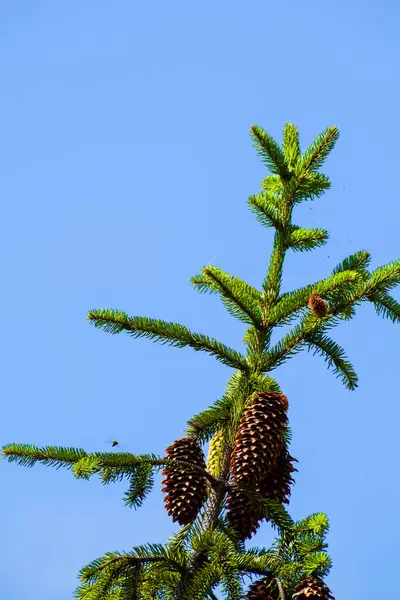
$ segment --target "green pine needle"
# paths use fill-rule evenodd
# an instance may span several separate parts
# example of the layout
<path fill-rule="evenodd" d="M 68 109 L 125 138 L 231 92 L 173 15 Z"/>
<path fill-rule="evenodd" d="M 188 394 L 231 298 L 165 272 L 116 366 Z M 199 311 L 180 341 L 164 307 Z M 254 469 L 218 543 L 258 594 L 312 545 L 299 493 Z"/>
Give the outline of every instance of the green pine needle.
<path fill-rule="evenodd" d="M 308 251 L 322 246 L 326 244 L 329 238 L 329 234 L 326 230 L 317 228 L 311 229 L 302 228 L 293 226 L 287 240 L 287 247 L 295 251 Z"/>
<path fill-rule="evenodd" d="M 246 360 L 241 354 L 214 339 L 208 337 L 202 334 L 192 333 L 189 329 L 182 325 L 144 317 L 129 317 L 125 312 L 109 309 L 96 309 L 89 312 L 88 319 L 96 327 L 113 334 L 117 334 L 124 330 L 136 338 L 142 337 L 180 348 L 189 346 L 198 351 L 203 351 L 216 357 L 221 363 L 236 369 L 247 371 L 248 367 Z"/>
<path fill-rule="evenodd" d="M 290 175 L 290 173 L 285 158 L 284 154 L 279 146 L 273 138 L 265 131 L 260 127 L 256 126 L 252 126 L 250 132 L 255 147 L 259 155 L 270 171 L 270 172 L 278 175 L 286 180 Z"/>
<path fill-rule="evenodd" d="M 65 467 L 70 469 L 79 461 L 83 458 L 88 456 L 86 452 L 82 449 L 59 447 L 53 447 L 49 446 L 41 448 L 27 444 L 9 444 L 2 447 L 2 455 L 10 462 L 14 462 L 20 466 L 33 467 L 38 461 L 47 466 L 53 466 L 57 468 Z"/>
<path fill-rule="evenodd" d="M 132 507 L 137 509 L 142 506 L 143 502 L 152 489 L 154 484 L 153 470 L 152 465 L 148 463 L 144 463 L 136 468 L 134 473 L 131 475 L 129 487 L 125 495 L 125 505 Z"/>
<path fill-rule="evenodd" d="M 316 333 L 309 336 L 306 343 L 314 352 L 314 354 L 320 354 L 324 357 L 328 364 L 328 368 L 332 368 L 334 373 L 339 377 L 347 389 L 354 390 L 358 385 L 358 377 L 353 367 L 347 358 L 343 349 L 334 341 L 327 336 L 321 333 Z"/>
<path fill-rule="evenodd" d="M 267 192 L 262 192 L 256 195 L 252 195 L 248 200 L 249 208 L 255 215 L 259 223 L 266 227 L 273 227 L 280 230 L 283 227 L 281 209 L 278 204 L 275 196 Z"/>
<path fill-rule="evenodd" d="M 387 293 L 382 291 L 371 294 L 367 299 L 372 302 L 376 311 L 378 315 L 388 319 L 394 323 L 400 323 L 400 303 Z"/>
<path fill-rule="evenodd" d="M 332 273 L 334 274 L 345 271 L 357 271 L 361 273 L 365 273 L 369 266 L 371 259 L 370 253 L 364 250 L 356 252 L 342 260 L 333 270 Z"/>
<path fill-rule="evenodd" d="M 312 171 L 317 171 L 322 166 L 338 139 L 339 135 L 339 131 L 336 125 L 328 128 L 321 134 L 317 138 L 303 154 L 300 163 L 300 173 L 306 173 Z"/>
<path fill-rule="evenodd" d="M 201 274 L 192 278 L 191 283 L 200 292 L 216 293 L 220 295 L 222 301 L 230 314 L 246 323 L 260 326 L 262 319 L 262 311 L 261 307 L 263 299 L 260 292 L 245 282 L 234 276 L 230 275 L 219 269 L 211 265 L 203 268 Z"/>
<path fill-rule="evenodd" d="M 300 159 L 300 153 L 299 132 L 297 128 L 291 123 L 287 123 L 284 128 L 283 137 L 283 151 L 284 157 L 289 169 L 294 169 L 297 165 Z"/>

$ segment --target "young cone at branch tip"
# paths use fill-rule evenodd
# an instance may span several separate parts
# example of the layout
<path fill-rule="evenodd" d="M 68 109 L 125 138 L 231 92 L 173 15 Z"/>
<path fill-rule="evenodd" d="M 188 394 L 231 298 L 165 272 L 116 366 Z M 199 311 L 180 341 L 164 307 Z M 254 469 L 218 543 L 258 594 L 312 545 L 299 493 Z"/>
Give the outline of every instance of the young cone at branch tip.
<path fill-rule="evenodd" d="M 327 314 L 327 306 L 325 302 L 322 297 L 317 294 L 313 294 L 309 299 L 309 306 L 313 312 L 318 318 L 322 318 L 326 316 Z"/>
<path fill-rule="evenodd" d="M 250 586 L 244 600 L 273 600 L 272 593 L 275 585 L 276 585 L 272 577 L 266 576 L 256 581 Z"/>
<path fill-rule="evenodd" d="M 239 427 L 233 447 L 230 464 L 232 479 L 239 487 L 245 487 L 253 488 L 272 470 L 283 447 L 283 434 L 287 421 L 288 400 L 284 395 L 276 392 L 268 391 L 254 394 L 244 411 L 239 423 Z"/>
<path fill-rule="evenodd" d="M 207 493 L 206 479 L 200 473 L 181 467 L 175 469 L 166 467 L 163 471 L 163 486 L 162 491 L 165 495 L 164 500 L 167 512 L 172 518 L 174 522 L 178 522 L 181 525 L 186 525 L 194 521 L 203 504 L 206 499 Z M 190 463 L 200 469 L 205 470 L 205 463 L 203 451 L 196 441 L 192 438 L 188 437 L 177 440 L 165 450 L 169 459 L 173 461 Z"/>
<path fill-rule="evenodd" d="M 335 600 L 331 593 L 330 589 L 326 585 L 319 577 L 311 576 L 300 581 L 296 587 L 295 592 L 292 597 L 293 600 Z"/>

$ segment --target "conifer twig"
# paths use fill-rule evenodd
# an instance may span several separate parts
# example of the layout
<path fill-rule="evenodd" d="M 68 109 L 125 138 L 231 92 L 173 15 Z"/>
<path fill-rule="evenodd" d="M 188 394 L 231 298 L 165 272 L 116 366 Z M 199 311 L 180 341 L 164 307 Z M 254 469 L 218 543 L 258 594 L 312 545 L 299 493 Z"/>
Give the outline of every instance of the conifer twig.
<path fill-rule="evenodd" d="M 246 359 L 238 352 L 212 338 L 205 335 L 191 332 L 188 328 L 183 325 L 145 317 L 134 316 L 130 318 L 125 312 L 113 310 L 96 309 L 88 312 L 88 320 L 98 328 L 113 334 L 117 334 L 124 330 L 134 337 L 142 337 L 180 348 L 190 347 L 197 351 L 203 351 L 216 357 L 221 363 L 239 370 L 248 371 L 248 365 Z"/>

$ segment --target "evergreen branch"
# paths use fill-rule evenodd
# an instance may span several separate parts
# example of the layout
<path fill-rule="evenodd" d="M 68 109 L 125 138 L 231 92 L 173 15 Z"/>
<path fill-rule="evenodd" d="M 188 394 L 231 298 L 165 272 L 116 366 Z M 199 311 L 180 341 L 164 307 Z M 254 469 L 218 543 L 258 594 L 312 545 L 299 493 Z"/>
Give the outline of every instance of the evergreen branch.
<path fill-rule="evenodd" d="M 31 467 L 38 462 L 58 468 L 63 467 L 71 469 L 73 465 L 83 458 L 88 456 L 86 452 L 82 449 L 59 447 L 51 447 L 49 446 L 41 448 L 27 444 L 9 444 L 2 447 L 2 456 L 6 458 L 9 462 L 14 462 L 20 466 Z"/>
<path fill-rule="evenodd" d="M 297 552 L 301 560 L 302 561 L 306 556 L 316 552 L 320 552 L 327 548 L 327 544 L 326 544 L 321 536 L 309 535 L 305 535 L 300 538 L 297 542 Z"/>
<path fill-rule="evenodd" d="M 335 302 L 331 303 L 330 315 L 335 316 L 348 310 L 351 306 L 370 299 L 374 294 L 387 294 L 388 290 L 400 284 L 400 260 L 398 260 L 378 268 L 373 273 L 368 273 L 365 269 L 361 274 L 361 281 L 357 287 L 351 292 L 346 293 L 341 297 L 336 298 Z"/>
<path fill-rule="evenodd" d="M 282 178 L 278 175 L 273 174 L 265 177 L 261 184 L 262 188 L 268 193 L 268 197 L 275 202 L 277 206 L 281 207 L 283 186 L 282 188 Z"/>
<path fill-rule="evenodd" d="M 119 552 L 110 552 L 86 565 L 80 572 L 80 578 L 83 583 L 94 583 L 101 573 L 110 569 L 114 569 L 115 565 L 119 565 L 120 569 L 125 569 L 137 564 L 143 565 L 149 563 L 159 563 L 163 562 L 167 564 L 169 568 L 177 572 L 181 573 L 185 572 L 185 553 L 176 550 L 171 553 L 170 549 L 161 544 L 147 544 L 133 547 L 131 551 L 123 553 Z"/>
<path fill-rule="evenodd" d="M 163 459 L 153 454 L 148 454 L 136 455 L 129 453 L 96 453 L 88 454 L 82 449 L 48 446 L 41 448 L 32 445 L 24 444 L 8 444 L 2 448 L 2 455 L 10 462 L 14 462 L 21 466 L 31 467 L 35 464 L 39 462 L 47 466 L 52 466 L 56 468 L 65 467 L 69 469 L 73 468 L 76 476 L 86 478 L 89 473 L 97 472 L 107 467 L 118 469 L 127 473 L 131 473 L 133 469 L 145 463 L 147 463 L 157 466 L 163 464 Z"/>
<path fill-rule="evenodd" d="M 229 600 L 242 600 L 243 596 L 243 588 L 240 579 L 240 575 L 236 573 L 236 569 L 235 566 L 230 564 L 231 563 L 224 558 L 226 557 L 222 557 L 218 565 L 222 572 L 221 583 L 222 591 Z"/>
<path fill-rule="evenodd" d="M 193 537 L 192 542 L 192 547 L 198 554 L 206 554 L 217 553 L 218 555 L 233 556 L 236 552 L 236 547 L 233 541 L 226 535 L 222 531 L 211 530 L 209 531 L 201 532 Z"/>
<path fill-rule="evenodd" d="M 171 548 L 173 551 L 177 549 L 180 550 L 182 549 L 185 550 L 193 534 L 199 531 L 198 522 L 198 518 L 194 522 L 183 526 L 175 533 L 169 538 L 168 544 L 168 548 Z"/>
<path fill-rule="evenodd" d="M 147 463 L 157 467 L 163 464 L 163 458 L 154 454 L 142 454 L 136 455 L 132 453 L 118 452 L 114 453 L 94 453 L 93 455 L 100 459 L 102 467 L 107 467 L 120 469 L 128 471 Z M 106 484 L 109 481 L 105 481 Z"/>
<path fill-rule="evenodd" d="M 279 555 L 272 549 L 252 547 L 247 549 L 244 551 L 237 554 L 236 560 L 239 571 L 249 574 L 266 575 L 278 572 L 280 560 Z"/>
<path fill-rule="evenodd" d="M 218 293 L 223 303 L 227 308 L 231 315 L 249 324 L 254 324 L 260 326 L 262 319 L 261 302 L 262 304 L 262 296 L 260 292 L 245 282 L 234 276 L 231 276 L 218 268 L 211 266 L 207 266 L 202 269 L 202 273 L 192 278 L 191 282 L 196 289 L 201 292 Z"/>
<path fill-rule="evenodd" d="M 211 558 L 211 563 L 219 574 L 219 578 L 222 584 L 223 591 L 233 600 L 240 600 L 242 593 L 242 589 L 238 577 L 236 561 L 235 560 L 237 551 L 235 543 L 226 535 L 223 532 L 214 530 L 201 533 L 197 536 L 194 536 L 192 540 L 192 546 L 197 554 L 207 556 Z"/>
<path fill-rule="evenodd" d="M 367 272 L 371 259 L 370 253 L 364 250 L 362 250 L 354 253 L 342 261 L 333 269 L 332 274 L 336 274 L 340 272 L 347 271 L 358 271 L 359 273 L 363 273 Z"/>
<path fill-rule="evenodd" d="M 223 533 L 234 545 L 240 557 L 246 549 L 244 541 L 238 538 L 238 533 L 236 529 L 228 522 L 226 518 L 220 516 L 217 522 L 216 526 L 216 530 Z"/>
<path fill-rule="evenodd" d="M 269 371 L 279 366 L 289 358 L 300 351 L 307 340 L 312 334 L 324 332 L 328 327 L 332 327 L 336 324 L 334 319 L 330 318 L 320 319 L 313 316 L 315 315 L 307 315 L 300 324 L 296 326 L 273 347 L 268 352 L 264 352 L 262 366 L 263 371 Z"/>
<path fill-rule="evenodd" d="M 257 220 L 265 227 L 273 227 L 280 230 L 283 226 L 280 207 L 277 204 L 274 195 L 263 192 L 256 195 L 252 195 L 248 200 L 249 208 L 255 215 Z"/>
<path fill-rule="evenodd" d="M 245 332 L 243 337 L 243 341 L 246 345 L 246 356 L 250 366 L 251 372 L 254 372 L 258 368 L 254 368 L 257 363 L 258 357 L 261 349 L 268 345 L 272 331 L 267 329 L 267 328 L 264 324 L 263 327 L 259 329 L 253 326 L 249 327 Z M 264 320 L 265 321 L 267 310 L 265 307 L 263 312 L 265 313 Z"/>
<path fill-rule="evenodd" d="M 276 230 L 274 237 L 273 247 L 267 273 L 263 283 L 263 287 L 266 301 L 265 304 L 267 309 L 274 305 L 278 299 L 281 287 L 283 266 L 286 250 L 286 236 L 284 231 Z"/>
<path fill-rule="evenodd" d="M 378 293 L 371 294 L 368 298 L 373 304 L 377 314 L 385 318 L 390 319 L 394 323 L 400 323 L 400 303 L 398 302 L 391 296 L 385 292 L 376 292 Z"/>
<path fill-rule="evenodd" d="M 190 582 L 185 587 L 179 596 L 180 600 L 201 600 L 210 595 L 214 587 L 216 587 L 220 581 L 221 576 L 220 569 L 217 568 L 215 564 L 211 564 L 206 562 L 206 563 L 196 570 Z"/>
<path fill-rule="evenodd" d="M 242 372 L 238 371 L 233 374 L 228 383 L 225 395 L 208 408 L 193 417 L 189 420 L 186 435 L 196 438 L 201 443 L 205 443 L 220 429 L 230 422 L 233 414 L 235 413 L 235 406 L 243 397 L 247 397 L 249 390 L 249 382 L 247 377 Z M 273 381 L 270 377 L 268 381 Z M 250 379 L 253 381 L 254 376 Z"/>
<path fill-rule="evenodd" d="M 353 367 L 346 357 L 344 350 L 334 341 L 321 333 L 316 333 L 307 337 L 307 345 L 312 348 L 314 348 L 314 354 L 319 353 L 324 357 L 328 364 L 328 368 L 333 368 L 333 372 L 337 374 L 344 384 L 349 390 L 354 390 L 358 385 L 358 378 Z"/>
<path fill-rule="evenodd" d="M 400 284 L 400 259 L 377 268 L 371 275 L 367 287 L 373 293 L 376 291 L 381 291 L 386 292 Z"/>
<path fill-rule="evenodd" d="M 277 174 L 285 180 L 291 176 L 286 162 L 284 154 L 279 146 L 269 134 L 260 127 L 256 126 L 252 126 L 250 132 L 253 140 L 253 144 L 256 149 L 258 154 L 269 169 L 271 173 Z"/>
<path fill-rule="evenodd" d="M 315 248 L 323 246 L 329 240 L 329 235 L 326 230 L 317 228 L 309 229 L 292 226 L 287 242 L 287 247 L 292 249 L 295 251 L 304 251 L 311 250 Z"/>
<path fill-rule="evenodd" d="M 111 568 L 100 575 L 94 584 L 85 584 L 81 586 L 76 590 L 75 597 L 78 600 L 108 600 L 111 594 L 115 596 L 117 581 L 120 583 L 122 581 L 122 577 L 120 575 L 119 568 L 118 566 L 111 570 Z M 124 596 L 120 592 L 119 598 L 125 600 Z"/>
<path fill-rule="evenodd" d="M 298 163 L 300 159 L 300 152 L 299 133 L 297 128 L 291 123 L 287 123 L 284 128 L 283 137 L 283 152 L 286 163 L 290 169 L 294 169 Z"/>
<path fill-rule="evenodd" d="M 152 465 L 148 463 L 145 463 L 136 468 L 135 472 L 131 475 L 129 488 L 125 495 L 125 504 L 131 507 L 138 508 L 142 506 L 144 500 L 152 489 L 154 484 L 154 479 Z"/>
<path fill-rule="evenodd" d="M 297 204 L 303 201 L 310 200 L 321 197 L 331 186 L 329 178 L 321 173 L 308 172 L 298 175 L 284 182 L 276 175 L 268 175 L 262 182 L 262 188 L 268 192 L 268 197 L 274 198 L 276 202 L 284 198 L 286 203 L 289 205 Z M 294 170 L 299 171 L 298 167 Z"/>
<path fill-rule="evenodd" d="M 268 375 L 262 374 L 252 374 L 249 379 L 249 384 L 251 388 L 252 392 L 258 392 L 273 391 L 281 394 L 281 389 L 279 385 L 273 378 Z"/>
<path fill-rule="evenodd" d="M 322 338 L 325 331 L 338 324 L 337 316 L 350 308 L 357 303 L 368 298 L 368 295 L 373 288 L 369 280 L 358 285 L 354 292 L 342 293 L 342 298 L 331 309 L 327 317 L 320 319 L 316 318 L 311 315 L 306 315 L 302 322 L 298 325 L 269 351 L 263 353 L 263 370 L 268 371 L 280 365 L 286 360 L 301 350 L 303 346 L 309 344 L 317 346 L 327 356 L 331 350 L 334 354 L 328 358 L 336 366 L 335 371 L 339 373 L 349 389 L 354 389 L 357 384 L 357 377 L 350 363 L 342 357 L 342 349 L 331 341 L 326 345 L 328 338 Z M 393 273 L 389 275 L 385 274 L 385 286 Z M 335 352 L 339 352 L 338 356 Z"/>
<path fill-rule="evenodd" d="M 99 472 L 101 469 L 101 462 L 97 456 L 91 455 L 87 455 L 82 458 L 75 463 L 72 468 L 73 472 L 76 477 L 88 480 L 93 474 Z"/>
<path fill-rule="evenodd" d="M 230 414 L 233 404 L 233 399 L 226 396 L 224 396 L 218 400 L 209 408 L 192 417 L 189 421 L 185 434 L 190 437 L 194 437 L 198 442 L 203 443 L 207 442 L 216 432 L 229 422 Z"/>
<path fill-rule="evenodd" d="M 156 568 L 161 576 L 168 571 L 170 579 L 173 574 L 185 573 L 185 555 L 181 552 L 172 553 L 166 548 L 160 544 L 149 544 L 136 547 L 129 553 L 108 553 L 104 556 L 92 562 L 81 570 L 80 577 L 84 584 L 77 589 L 76 598 L 90 600 L 97 600 L 103 598 L 117 598 L 122 600 L 134 598 L 147 598 L 147 596 L 138 595 L 144 581 L 143 577 L 144 569 L 147 569 L 146 573 L 152 575 L 148 569 Z M 151 590 L 153 584 L 148 580 Z M 164 583 L 159 578 L 159 585 Z"/>
<path fill-rule="evenodd" d="M 296 522 L 295 526 L 296 530 L 299 534 L 312 532 L 312 534 L 324 537 L 328 533 L 329 529 L 329 521 L 327 515 L 323 513 L 313 513 L 313 514 L 302 520 Z"/>
<path fill-rule="evenodd" d="M 99 600 L 103 598 L 107 598 L 108 594 L 116 589 L 116 586 L 120 586 L 124 576 L 128 574 L 132 563 L 126 555 L 112 553 L 108 553 L 107 555 L 95 561 L 80 570 L 80 578 L 84 585 L 79 587 L 76 593 L 76 597 L 80 599 L 85 598 L 85 600 Z"/>
<path fill-rule="evenodd" d="M 328 128 L 322 133 L 316 139 L 304 153 L 301 158 L 299 168 L 301 174 L 306 173 L 311 171 L 315 172 L 321 167 L 334 146 L 339 136 L 339 132 L 338 127 L 334 126 Z"/>
<path fill-rule="evenodd" d="M 132 564 L 150 563 L 164 561 L 168 560 L 167 556 L 159 555 L 135 556 L 134 554 L 114 552 L 116 553 L 108 553 L 104 556 L 91 562 L 90 564 L 85 566 L 80 572 L 80 580 L 85 583 L 90 583 L 96 580 L 101 572 L 107 570 L 112 566 L 118 563 L 122 567 L 126 567 Z"/>
<path fill-rule="evenodd" d="M 88 318 L 95 326 L 113 334 L 117 334 L 124 330 L 134 337 L 142 337 L 180 348 L 188 346 L 197 351 L 204 351 L 216 357 L 221 363 L 234 368 L 247 371 L 248 367 L 246 360 L 240 353 L 211 338 L 202 334 L 192 333 L 189 329 L 182 325 L 144 317 L 130 317 L 122 311 L 98 309 L 89 312 Z"/>
<path fill-rule="evenodd" d="M 283 188 L 283 193 L 289 204 L 298 204 L 303 201 L 312 200 L 321 197 L 331 186 L 329 178 L 321 173 L 312 173 L 308 172 L 297 176 L 284 183 Z"/>
<path fill-rule="evenodd" d="M 324 296 L 328 296 L 333 292 L 337 290 L 340 294 L 342 298 L 346 290 L 352 290 L 355 283 L 358 283 L 359 275 L 357 271 L 344 271 L 333 274 L 327 278 L 319 281 L 312 285 L 308 285 L 302 288 L 283 294 L 277 303 L 271 310 L 268 316 L 268 325 L 274 325 L 285 321 L 288 317 L 293 318 L 296 312 L 307 306 L 310 296 L 314 293 Z"/>
<path fill-rule="evenodd" d="M 275 528 L 277 528 L 279 532 L 283 533 L 289 530 L 291 531 L 295 524 L 293 520 L 290 516 L 288 512 L 284 507 L 282 503 L 273 500 L 269 500 L 259 499 L 260 506 L 264 517 L 271 520 L 271 522 Z"/>
<path fill-rule="evenodd" d="M 315 575 L 321 577 L 325 577 L 329 572 L 332 566 L 332 562 L 329 556 L 324 552 L 315 552 L 306 557 L 302 566 L 303 571 L 306 576 Z"/>

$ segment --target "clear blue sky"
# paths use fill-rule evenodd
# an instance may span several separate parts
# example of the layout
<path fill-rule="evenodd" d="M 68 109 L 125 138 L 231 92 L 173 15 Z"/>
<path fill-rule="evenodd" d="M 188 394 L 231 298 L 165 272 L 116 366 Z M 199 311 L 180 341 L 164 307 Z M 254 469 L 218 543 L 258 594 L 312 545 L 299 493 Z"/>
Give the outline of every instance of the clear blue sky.
<path fill-rule="evenodd" d="M 293 121 L 300 129 L 303 148 L 328 125 L 339 125 L 341 138 L 323 170 L 332 178 L 332 190 L 317 202 L 301 206 L 294 217 L 300 225 L 328 227 L 332 235 L 328 246 L 310 254 L 291 254 L 286 263 L 284 289 L 294 288 L 326 276 L 339 260 L 357 249 L 370 249 L 374 267 L 399 257 L 399 105 L 400 15 L 398 2 L 326 1 L 281 2 L 224 0 L 140 2 L 5 0 L 0 12 L 1 82 L 2 311 L 3 317 L 0 441 L 83 447 L 89 451 L 108 450 L 107 440 L 120 439 L 125 451 L 159 453 L 182 433 L 187 419 L 222 395 L 231 371 L 208 356 L 98 331 L 85 320 L 90 308 L 120 308 L 131 314 L 176 320 L 240 349 L 243 328 L 227 315 L 216 297 L 201 296 L 190 287 L 189 278 L 210 262 L 256 285 L 262 283 L 273 234 L 259 226 L 245 204 L 266 173 L 251 146 L 247 130 L 256 122 L 279 139 L 285 122 Z M 320 358 L 302 353 L 274 373 L 289 399 L 294 453 L 300 462 L 290 510 L 299 519 L 314 511 L 325 511 L 331 519 L 330 550 L 335 564 L 328 582 L 338 600 L 390 598 L 400 553 L 398 510 L 400 501 L 398 421 L 399 329 L 378 317 L 370 306 L 363 306 L 354 321 L 342 325 L 333 335 L 344 346 L 361 378 L 357 392 L 346 391 Z M 68 472 L 37 466 L 30 470 L 0 461 L 1 495 L 0 597 L 12 600 L 66 600 L 72 597 L 79 568 L 107 551 L 128 550 L 133 544 L 164 541 L 174 529 L 164 510 L 158 488 L 138 513 L 123 506 L 124 484 L 104 488 L 98 480 L 79 482 Z M 269 544 L 272 532 L 264 525 L 256 543 Z"/>

